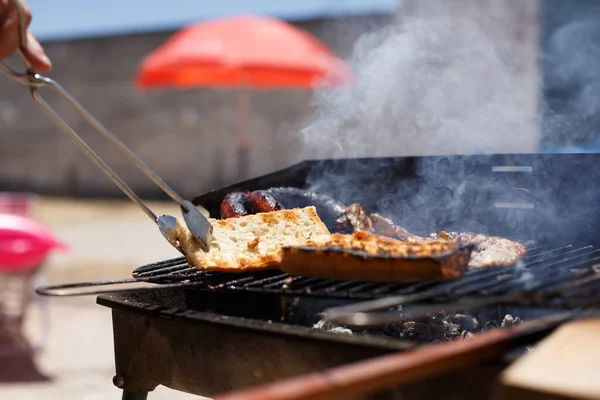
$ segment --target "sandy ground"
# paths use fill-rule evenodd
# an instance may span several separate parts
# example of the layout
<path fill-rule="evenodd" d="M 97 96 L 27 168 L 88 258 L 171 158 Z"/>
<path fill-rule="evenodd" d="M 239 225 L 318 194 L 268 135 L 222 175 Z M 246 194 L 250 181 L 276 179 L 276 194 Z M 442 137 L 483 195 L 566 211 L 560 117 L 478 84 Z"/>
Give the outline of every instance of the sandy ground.
<path fill-rule="evenodd" d="M 109 309 L 95 304 L 95 296 L 72 298 L 37 298 L 26 320 L 25 329 L 27 340 L 34 344 L 45 338 L 43 349 L 34 358 L 33 365 L 24 369 L 30 371 L 9 379 L 0 379 L 0 398 L 15 400 L 35 399 L 39 398 L 68 400 L 119 399 L 122 393 L 112 385 L 114 369 L 112 329 Z M 44 284 L 130 277 L 132 269 L 143 264 L 180 255 L 164 239 L 153 223 L 132 203 L 125 201 L 94 201 L 82 202 L 59 199 L 40 198 L 35 208 L 34 215 L 53 229 L 57 237 L 71 247 L 69 254 L 54 254 L 42 272 L 38 284 Z M 172 399 L 195 399 L 199 397 L 159 387 L 149 395 L 149 400 Z M 177 215 L 177 207 L 167 203 L 152 203 L 151 207 L 158 213 Z M 16 370 L 18 366 L 14 359 L 0 357 L 0 370 Z M 47 318 L 48 326 L 44 325 L 44 314 Z M 18 378 L 25 382 L 15 382 Z"/>

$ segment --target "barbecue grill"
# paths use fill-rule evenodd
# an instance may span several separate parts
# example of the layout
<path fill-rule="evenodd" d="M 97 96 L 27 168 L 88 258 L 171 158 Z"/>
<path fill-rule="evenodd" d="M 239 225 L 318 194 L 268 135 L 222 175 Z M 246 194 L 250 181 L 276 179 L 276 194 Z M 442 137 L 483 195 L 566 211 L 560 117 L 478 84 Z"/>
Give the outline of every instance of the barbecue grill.
<path fill-rule="evenodd" d="M 143 398 L 159 384 L 183 391 L 208 396 L 382 355 L 421 347 L 447 338 L 445 331 L 433 335 L 434 327 L 419 313 L 420 308 L 449 316 L 466 314 L 491 327 L 501 326 L 507 314 L 525 322 L 592 309 L 599 304 L 600 288 L 598 269 L 600 256 L 595 227 L 600 215 L 600 202 L 594 183 L 600 175 L 600 154 L 525 154 L 351 159 L 306 161 L 286 169 L 207 193 L 193 200 L 217 217 L 221 200 L 230 191 L 264 189 L 276 186 L 306 187 L 348 203 L 358 202 L 369 212 L 380 212 L 414 233 L 426 235 L 439 229 L 477 232 L 521 241 L 528 246 L 527 258 L 514 267 L 471 271 L 458 280 L 442 283 L 396 283 L 342 282 L 285 275 L 277 271 L 232 274 L 198 271 L 188 266 L 183 257 L 136 268 L 132 279 L 39 288 L 40 293 L 58 295 L 111 292 L 98 297 L 99 304 L 112 308 L 116 366 L 115 385 L 124 390 L 124 398 Z M 420 393 L 420 397 L 432 395 L 454 398 L 490 398 L 490 384 L 508 360 L 500 357 L 489 359 L 482 355 L 483 367 L 459 369 L 421 382 L 411 382 L 385 395 Z M 361 328 L 322 324 L 321 311 L 381 298 L 390 299 L 385 324 Z M 399 305 L 429 331 L 426 335 L 406 334 L 400 327 Z M 511 347 L 532 343 L 555 327 L 558 320 L 552 319 L 540 329 L 518 335 Z M 109 287 L 115 284 L 135 285 L 142 282 L 147 285 L 127 292 Z M 462 334 L 471 328 L 458 326 Z M 478 335 L 486 329 L 466 333 Z"/>
<path fill-rule="evenodd" d="M 427 365 L 417 359 L 422 354 L 431 367 L 432 354 L 444 362 L 427 372 L 405 369 L 401 389 L 381 394 L 380 398 L 399 396 L 461 398 L 490 398 L 489 386 L 502 366 L 502 353 L 517 346 L 534 342 L 561 322 L 584 315 L 597 305 L 600 292 L 596 228 L 600 199 L 595 186 L 600 174 L 598 155 L 497 155 L 352 159 L 311 161 L 197 197 L 192 204 L 177 194 L 56 82 L 35 72 L 19 50 L 28 71 L 20 73 L 0 62 L 0 71 L 28 88 L 35 103 L 111 180 L 155 222 L 166 239 L 174 246 L 175 217 L 157 216 L 40 96 L 39 89 L 47 86 L 62 97 L 180 206 L 186 226 L 205 250 L 210 242 L 213 227 L 195 206 L 201 205 L 216 217 L 224 195 L 232 191 L 265 189 L 275 186 L 305 187 L 348 204 L 359 202 L 367 212 L 377 212 L 416 234 L 425 235 L 438 230 L 469 231 L 510 238 L 529 245 L 529 258 L 511 268 L 475 271 L 448 283 L 386 284 L 367 282 L 338 282 L 290 276 L 275 272 L 234 275 L 194 270 L 181 258 L 148 265 L 133 271 L 133 279 L 38 288 L 39 293 L 53 295 L 112 292 L 98 297 L 98 303 L 112 308 L 116 366 L 115 385 L 123 390 L 124 399 L 142 399 L 158 385 L 209 396 L 390 353 L 420 347 L 434 351 L 409 353 L 414 367 Z M 356 324 L 355 316 L 371 321 L 367 330 L 355 331 L 318 321 L 325 308 Z M 426 343 L 448 339 L 457 333 L 476 336 L 437 353 Z M 19 12 L 20 48 L 26 48 L 26 12 L 20 1 L 12 0 Z M 528 329 L 488 330 L 498 326 L 514 324 L 525 319 Z M 138 290 L 121 293 L 101 287 L 125 283 Z M 466 349 L 465 358 L 460 361 L 457 349 Z M 130 285 L 142 282 L 151 285 L 143 289 Z M 486 367 L 468 368 L 486 361 Z M 409 377 L 430 380 L 418 383 Z M 364 313 L 385 309 L 383 314 Z M 372 384 L 369 389 L 384 389 Z"/>

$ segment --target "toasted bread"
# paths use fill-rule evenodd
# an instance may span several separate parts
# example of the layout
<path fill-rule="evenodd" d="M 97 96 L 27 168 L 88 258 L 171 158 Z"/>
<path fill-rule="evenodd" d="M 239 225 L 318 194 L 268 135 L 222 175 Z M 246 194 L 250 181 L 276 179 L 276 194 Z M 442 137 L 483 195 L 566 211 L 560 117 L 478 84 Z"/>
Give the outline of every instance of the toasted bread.
<path fill-rule="evenodd" d="M 214 229 L 209 251 L 205 252 L 194 238 L 182 219 L 177 219 L 178 240 L 189 264 L 200 270 L 217 270 L 229 272 L 242 272 L 261 269 L 278 268 L 281 260 L 281 248 L 285 245 L 301 244 L 316 236 L 330 233 L 319 217 L 314 206 L 309 207 L 275 211 L 221 220 L 208 218 Z"/>
<path fill-rule="evenodd" d="M 418 243 L 406 242 L 365 232 L 357 232 L 351 235 L 335 234 L 315 237 L 300 245 L 290 244 L 283 247 L 280 268 L 287 273 L 303 276 L 336 280 L 392 282 L 441 281 L 457 278 L 466 271 L 473 246 L 446 240 Z"/>

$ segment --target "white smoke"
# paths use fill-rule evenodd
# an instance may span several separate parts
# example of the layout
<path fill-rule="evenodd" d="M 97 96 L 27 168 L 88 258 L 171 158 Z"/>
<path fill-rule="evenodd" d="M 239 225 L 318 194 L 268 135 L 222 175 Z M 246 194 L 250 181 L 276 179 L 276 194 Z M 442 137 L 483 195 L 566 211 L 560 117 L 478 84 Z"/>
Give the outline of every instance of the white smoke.
<path fill-rule="evenodd" d="M 592 15 L 575 19 L 557 29 L 548 38 L 542 65 L 546 72 L 544 89 L 548 95 L 548 104 L 544 104 L 544 112 L 543 129 L 546 140 L 568 146 L 577 145 L 597 137 L 598 128 L 600 124 L 600 27 L 598 15 Z"/>
<path fill-rule="evenodd" d="M 582 157 L 570 161 L 561 168 L 555 163 L 529 166 L 524 172 L 487 174 L 493 160 L 507 166 L 522 166 L 523 161 L 510 157 L 455 158 L 451 154 L 496 153 L 537 153 L 540 142 L 540 131 L 546 129 L 573 134 L 582 130 L 570 128 L 584 120 L 590 122 L 598 107 L 594 95 L 600 86 L 596 71 L 583 72 L 586 65 L 597 65 L 588 58 L 600 60 L 600 30 L 587 20 L 577 19 L 550 37 L 550 53 L 540 58 L 540 14 L 533 2 L 503 0 L 493 1 L 414 0 L 396 24 L 364 35 L 357 42 L 347 62 L 354 72 L 354 80 L 350 85 L 317 91 L 312 98 L 312 113 L 293 134 L 300 136 L 304 149 L 297 154 L 301 159 L 436 155 L 443 157 L 400 160 L 395 167 L 379 167 L 387 161 L 352 162 L 338 168 L 329 163 L 316 164 L 307 181 L 307 189 L 327 194 L 349 204 L 359 199 L 369 212 L 379 212 L 415 234 L 427 235 L 440 229 L 499 235 L 518 240 L 565 240 L 569 243 L 584 238 L 592 230 L 593 220 L 585 216 L 587 211 L 596 209 L 591 199 L 597 198 L 597 189 L 577 174 L 584 169 L 589 173 L 589 159 Z M 540 100 L 543 90 L 563 89 L 574 85 L 580 93 L 573 107 L 586 118 L 574 119 L 563 111 L 548 116 L 546 103 Z M 495 204 L 530 204 L 528 209 L 512 208 L 496 209 Z M 550 66 L 553 73 L 542 76 L 543 66 L 540 61 Z M 539 114 L 543 109 L 545 121 L 539 122 Z M 561 182 L 569 182 L 569 194 Z M 574 52 L 586 53 L 575 58 Z"/>
<path fill-rule="evenodd" d="M 424 1 L 418 4 L 430 4 L 429 11 L 410 16 L 404 16 L 396 25 L 366 34 L 356 43 L 353 54 L 347 62 L 355 74 L 351 85 L 317 91 L 312 100 L 313 113 L 303 124 L 300 133 L 305 150 L 302 158 L 421 155 L 436 154 L 467 154 L 476 152 L 517 153 L 537 151 L 538 136 L 537 121 L 538 76 L 536 68 L 528 68 L 524 59 L 533 60 L 535 48 L 523 49 L 528 43 L 514 39 L 510 34 L 490 36 L 483 25 L 494 19 L 488 15 L 486 21 L 480 21 L 471 14 L 461 15 L 446 8 L 444 2 Z"/>

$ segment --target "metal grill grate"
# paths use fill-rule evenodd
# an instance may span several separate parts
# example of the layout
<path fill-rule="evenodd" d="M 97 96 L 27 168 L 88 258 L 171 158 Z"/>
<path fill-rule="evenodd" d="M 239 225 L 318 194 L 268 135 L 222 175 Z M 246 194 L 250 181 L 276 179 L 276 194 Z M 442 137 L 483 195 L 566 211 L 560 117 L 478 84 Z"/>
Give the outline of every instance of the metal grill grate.
<path fill-rule="evenodd" d="M 335 281 L 287 275 L 275 270 L 241 274 L 233 274 L 199 271 L 189 266 L 183 257 L 144 266 L 135 270 L 133 274 L 134 278 L 148 282 L 163 284 L 186 282 L 195 289 L 218 291 L 239 291 L 265 293 L 281 295 L 363 300 L 374 299 L 392 295 L 418 295 L 420 301 L 450 301 L 466 297 L 492 297 L 521 292 L 536 293 L 547 297 L 553 293 L 559 294 L 562 299 L 568 298 L 589 304 L 600 298 L 600 249 L 596 249 L 592 246 L 580 247 L 568 245 L 556 248 L 542 246 L 528 249 L 527 257 L 513 268 L 492 268 L 481 270 L 470 271 L 458 280 L 442 283 L 383 283 L 348 281 Z"/>

